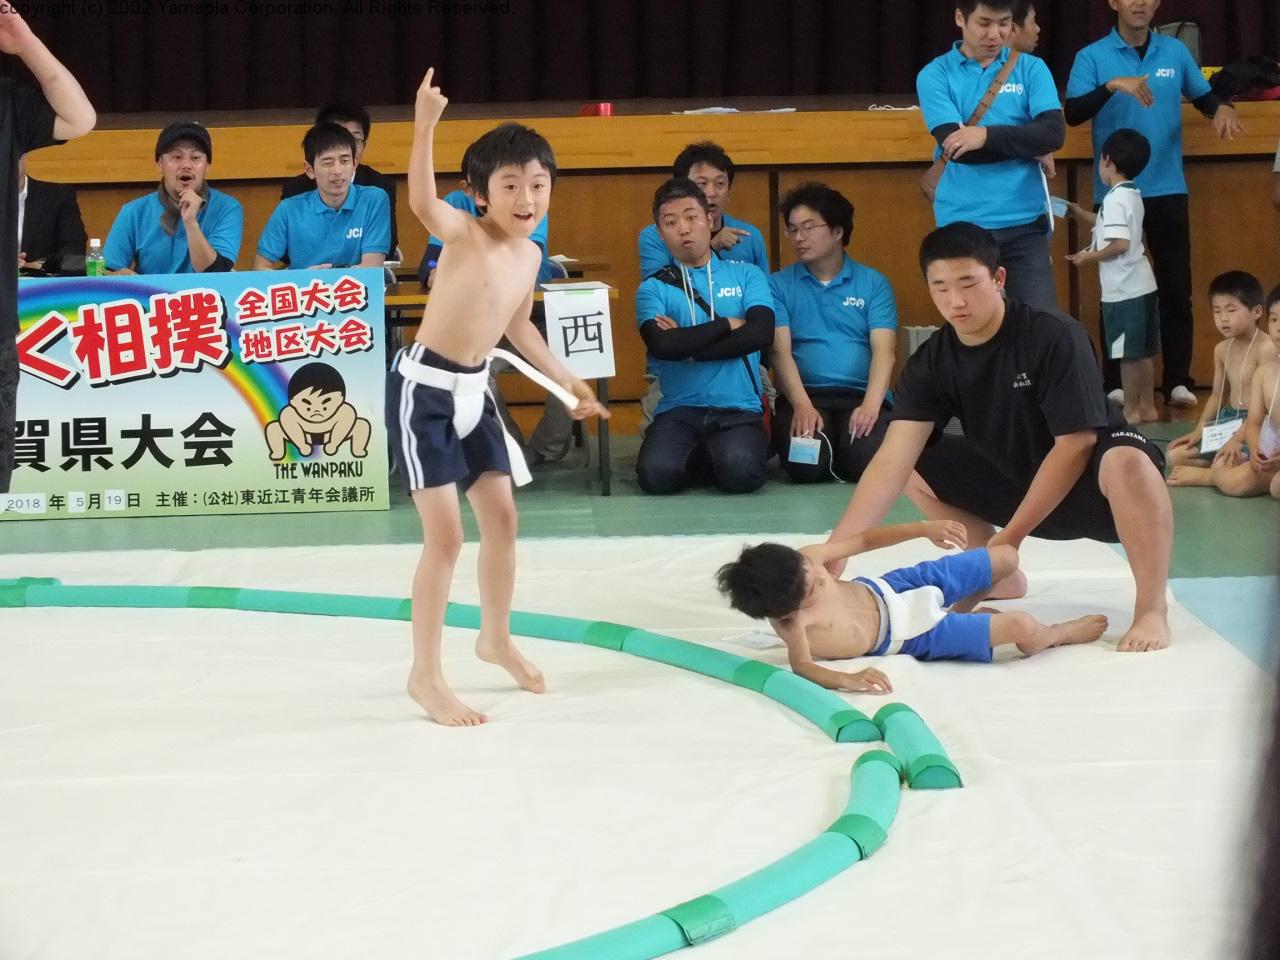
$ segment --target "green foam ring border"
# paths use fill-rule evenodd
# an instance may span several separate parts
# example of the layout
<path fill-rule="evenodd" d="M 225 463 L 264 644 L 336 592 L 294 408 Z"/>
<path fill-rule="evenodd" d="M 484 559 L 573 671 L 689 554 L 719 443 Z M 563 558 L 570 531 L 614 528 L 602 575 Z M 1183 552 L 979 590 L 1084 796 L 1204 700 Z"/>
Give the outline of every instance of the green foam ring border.
<path fill-rule="evenodd" d="M 963 785 L 958 771 L 938 739 L 914 710 L 903 703 L 889 703 L 875 713 L 874 722 L 882 732 L 882 738 L 905 765 L 904 773 L 911 789 L 955 789 Z"/>
<path fill-rule="evenodd" d="M 587 644 L 675 666 L 759 692 L 804 717 L 837 742 L 873 742 L 882 739 L 876 723 L 835 694 L 778 667 L 694 643 L 621 624 L 513 610 L 509 626 L 513 633 L 547 640 Z M 67 585 L 52 579 L 26 578 L 0 582 L 0 607 L 99 607 L 229 609 L 259 612 L 333 616 L 406 621 L 411 620 L 411 603 L 406 599 L 385 597 L 204 586 Z M 453 627 L 478 629 L 480 613 L 476 605 L 449 603 L 444 622 Z"/>
<path fill-rule="evenodd" d="M 901 703 L 888 705 L 872 720 L 836 695 L 786 670 L 694 643 L 619 624 L 513 610 L 510 626 L 512 633 L 550 640 L 594 645 L 690 670 L 758 692 L 804 716 L 837 742 L 889 741 L 886 727 L 910 749 L 907 769 L 894 754 L 876 749 L 862 755 L 853 765 L 849 798 L 843 813 L 825 832 L 792 853 L 724 887 L 641 920 L 584 939 L 520 958 L 526 960 L 647 960 L 718 937 L 814 889 L 880 848 L 898 809 L 903 772 L 910 780 L 911 762 L 943 760 L 955 773 L 941 746 L 915 712 Z M 410 621 L 412 605 L 408 599 L 221 587 L 65 585 L 53 578 L 0 579 L 0 608 L 76 607 L 231 609 L 247 611 Z M 456 627 L 479 628 L 479 607 L 449 603 L 445 623 Z M 931 752 L 917 749 L 921 744 L 937 748 Z"/>
<path fill-rule="evenodd" d="M 860 756 L 852 768 L 849 798 L 840 817 L 823 833 L 797 850 L 739 880 L 654 915 L 593 936 L 518 958 L 529 960 L 648 960 L 722 936 L 814 889 L 875 852 L 886 836 L 899 808 L 902 766 L 891 753 L 875 749 Z"/>

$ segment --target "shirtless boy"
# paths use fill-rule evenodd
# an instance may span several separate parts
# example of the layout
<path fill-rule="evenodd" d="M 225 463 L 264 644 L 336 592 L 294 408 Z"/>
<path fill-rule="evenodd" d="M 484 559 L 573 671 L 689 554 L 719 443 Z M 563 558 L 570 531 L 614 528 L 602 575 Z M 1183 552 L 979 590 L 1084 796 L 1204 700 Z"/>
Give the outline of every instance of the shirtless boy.
<path fill-rule="evenodd" d="M 1214 349 L 1214 387 L 1195 429 L 1171 442 L 1167 450 L 1167 459 L 1172 468 L 1167 481 L 1170 486 L 1211 486 L 1215 484 L 1214 465 L 1219 464 L 1219 473 L 1241 461 L 1245 437 L 1243 428 L 1248 411 L 1252 379 L 1259 368 L 1278 359 L 1276 346 L 1258 324 L 1264 315 L 1263 288 L 1255 276 L 1242 271 L 1231 271 L 1220 275 L 1212 281 L 1209 292 L 1215 325 L 1224 338 Z M 1206 429 L 1227 431 L 1210 442 L 1206 437 Z M 1223 492 L 1238 496 L 1229 485 Z"/>
<path fill-rule="evenodd" d="M 503 336 L 538 369 L 578 399 L 573 417 L 608 416 L 586 383 L 570 374 L 554 357 L 530 319 L 535 281 L 543 256 L 529 236 L 547 213 L 556 169 L 549 143 L 530 128 L 507 122 L 474 143 L 466 176 L 489 212 L 480 220 L 438 198 L 432 152 L 435 128 L 447 103 L 429 69 L 416 98 L 414 136 L 408 172 L 410 207 L 429 232 L 444 242 L 431 295 L 417 337 L 388 378 L 389 422 L 396 424 L 399 436 L 393 444 L 401 472 L 408 480 L 423 528 L 424 546 L 414 577 L 412 593 L 413 663 L 408 682 L 409 695 L 439 724 L 473 727 L 487 718 L 462 703 L 444 681 L 441 662 L 441 637 L 453 570 L 463 539 L 457 490 L 466 491 L 481 533 L 478 561 L 481 624 L 475 652 L 482 659 L 506 668 L 522 688 L 539 694 L 545 690 L 543 675 L 513 646 L 508 629 L 514 582 L 517 517 L 509 475 L 525 465 L 514 461 L 491 395 L 487 395 L 487 356 Z"/>
<path fill-rule="evenodd" d="M 1242 433 L 1228 442 L 1215 460 L 1212 470 L 1215 487 L 1228 496 L 1250 497 L 1268 494 L 1280 500 L 1280 404 L 1280 361 L 1260 364 L 1251 381 L 1247 418 Z M 1273 344 L 1280 350 L 1280 287 L 1276 287 L 1267 298 L 1268 334 Z"/>
<path fill-rule="evenodd" d="M 966 545 L 966 528 L 958 521 L 932 520 L 873 529 L 849 539 L 793 549 L 773 543 L 745 549 L 737 561 L 721 568 L 717 574 L 720 589 L 734 608 L 755 618 L 766 618 L 786 645 L 792 671 L 828 689 L 886 693 L 893 689 L 887 677 L 874 667 L 853 673 L 830 670 L 814 661 L 903 653 L 921 660 L 965 660 L 990 663 L 994 646 L 1011 643 L 1028 656 L 1055 645 L 1093 642 L 1102 636 L 1108 625 L 1106 616 L 1088 616 L 1050 626 L 1023 612 L 971 612 L 994 584 L 1018 572 L 1018 551 L 1008 544 L 972 550 L 872 577 L 839 581 L 825 567 L 830 562 L 916 538 L 925 538 L 942 547 Z"/>

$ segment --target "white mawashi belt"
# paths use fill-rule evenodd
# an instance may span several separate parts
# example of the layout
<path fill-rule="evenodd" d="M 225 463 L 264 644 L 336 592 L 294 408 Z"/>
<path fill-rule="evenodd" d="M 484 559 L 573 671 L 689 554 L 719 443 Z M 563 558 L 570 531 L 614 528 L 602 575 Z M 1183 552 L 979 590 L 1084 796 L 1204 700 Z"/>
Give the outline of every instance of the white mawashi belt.
<path fill-rule="evenodd" d="M 488 360 L 496 358 L 504 360 L 527 377 L 542 386 L 559 399 L 571 412 L 578 404 L 579 398 L 511 352 L 496 348 L 489 353 L 484 367 L 480 370 L 467 372 L 445 371 L 413 359 L 406 353 L 402 354 L 397 365 L 398 372 L 410 381 L 449 392 L 455 399 L 454 425 L 460 437 L 468 436 L 476 427 L 483 413 L 483 400 L 486 395 L 492 397 L 488 389 Z M 522 450 L 499 417 L 499 422 L 509 457 L 512 479 L 517 486 L 527 485 L 532 478 Z"/>
<path fill-rule="evenodd" d="M 889 642 L 882 655 L 899 654 L 905 643 L 936 627 L 946 615 L 941 588 L 934 586 L 924 586 L 897 592 L 882 577 L 857 578 L 872 589 L 880 607 L 881 625 L 879 636 L 873 650 L 878 650 L 888 636 Z"/>

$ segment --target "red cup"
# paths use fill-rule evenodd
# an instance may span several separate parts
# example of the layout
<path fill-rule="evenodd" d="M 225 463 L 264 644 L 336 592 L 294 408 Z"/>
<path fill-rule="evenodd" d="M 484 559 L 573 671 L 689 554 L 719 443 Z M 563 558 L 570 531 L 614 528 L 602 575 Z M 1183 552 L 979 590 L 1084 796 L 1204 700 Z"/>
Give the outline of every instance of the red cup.
<path fill-rule="evenodd" d="M 579 116 L 612 116 L 613 112 L 613 104 L 610 102 L 584 104 L 580 109 Z"/>

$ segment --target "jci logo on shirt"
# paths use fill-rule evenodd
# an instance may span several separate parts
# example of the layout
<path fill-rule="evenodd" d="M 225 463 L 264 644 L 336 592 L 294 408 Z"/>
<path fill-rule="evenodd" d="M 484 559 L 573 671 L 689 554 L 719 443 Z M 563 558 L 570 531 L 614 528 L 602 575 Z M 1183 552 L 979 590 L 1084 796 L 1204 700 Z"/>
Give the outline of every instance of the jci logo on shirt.
<path fill-rule="evenodd" d="M 1013 389 L 1029 388 L 1032 386 L 1032 382 L 1029 376 L 1025 371 L 1017 375 L 1013 383 Z"/>
<path fill-rule="evenodd" d="M 346 234 L 346 239 L 360 239 L 363 235 L 363 227 L 353 227 L 348 230 Z"/>
<path fill-rule="evenodd" d="M 1000 93 L 1007 93 L 1022 94 L 1025 92 L 1025 88 L 1023 84 L 1010 82 L 1005 84 L 1001 87 Z"/>
<path fill-rule="evenodd" d="M 738 297 L 742 296 L 743 291 L 741 287 L 723 287 L 717 290 L 716 295 L 718 297 Z"/>
<path fill-rule="evenodd" d="M 1157 78 L 1174 78 L 1177 74 L 1177 70 L 1174 68 L 1161 68 L 1156 70 L 1155 74 Z"/>
<path fill-rule="evenodd" d="M 863 298 L 853 297 L 846 297 L 843 301 L 843 305 L 847 307 L 854 307 L 860 309 L 865 309 L 865 301 Z"/>

